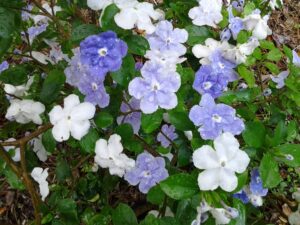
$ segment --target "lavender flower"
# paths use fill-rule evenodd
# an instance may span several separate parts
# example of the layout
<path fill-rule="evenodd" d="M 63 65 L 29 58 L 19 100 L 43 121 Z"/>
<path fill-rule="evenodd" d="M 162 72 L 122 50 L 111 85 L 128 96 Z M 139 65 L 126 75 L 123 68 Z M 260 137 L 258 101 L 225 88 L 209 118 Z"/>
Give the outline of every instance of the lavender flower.
<path fill-rule="evenodd" d="M 29 27 L 27 31 L 30 44 L 32 44 L 33 40 L 39 35 L 45 31 L 47 30 L 48 24 L 49 23 L 46 23 L 36 26 Z M 25 35 L 23 31 L 21 34 L 24 35 Z"/>
<path fill-rule="evenodd" d="M 181 83 L 179 74 L 175 72 L 164 69 L 161 65 L 149 61 L 145 63 L 145 64 L 141 71 L 142 77 L 138 77 L 133 79 L 129 84 L 129 94 L 137 99 L 141 100 L 140 105 L 142 112 L 149 114 L 154 112 L 160 107 L 166 109 L 171 109 L 175 108 L 178 102 L 177 97 L 175 93 L 179 88 Z"/>
<path fill-rule="evenodd" d="M 239 12 L 242 12 L 243 10 L 245 1 L 243 0 L 237 0 L 239 1 L 234 1 L 230 4 Z"/>
<path fill-rule="evenodd" d="M 293 57 L 293 62 L 292 60 L 293 64 L 294 64 L 298 67 L 300 67 L 300 58 L 298 54 L 295 50 L 292 51 Z"/>
<path fill-rule="evenodd" d="M 247 193 L 243 188 L 242 190 L 238 192 L 233 194 L 233 197 L 239 199 L 245 204 L 247 204 L 250 200 Z"/>
<path fill-rule="evenodd" d="M 139 71 L 142 69 L 143 65 L 143 63 L 141 62 L 136 62 L 135 64 L 135 68 L 138 72 Z"/>
<path fill-rule="evenodd" d="M 206 65 L 202 65 L 196 74 L 195 80 L 193 84 L 193 88 L 201 94 L 209 93 L 214 99 L 221 96 L 223 92 L 226 88 L 229 82 L 231 82 L 237 79 L 237 74 L 233 69 L 236 65 L 230 61 L 226 60 L 222 57 L 220 52 L 216 51 L 210 58 L 211 64 Z"/>
<path fill-rule="evenodd" d="M 150 47 L 153 51 L 153 49 L 163 51 L 171 51 L 175 52 L 179 55 L 184 55 L 186 52 L 186 47 L 182 44 L 186 42 L 188 38 L 188 34 L 186 30 L 175 28 L 173 31 L 173 26 L 171 22 L 167 21 L 162 21 L 157 24 L 157 25 L 155 33 L 148 37 L 148 40 L 150 44 Z"/>
<path fill-rule="evenodd" d="M 158 133 L 157 137 L 157 141 L 159 141 L 164 148 L 168 148 L 171 143 L 170 140 L 172 141 L 179 137 L 178 136 L 175 132 L 175 127 L 172 125 L 169 126 L 166 124 L 162 126 L 161 130 L 162 131 Z"/>
<path fill-rule="evenodd" d="M 231 37 L 231 33 L 230 29 L 226 28 L 221 32 L 220 37 L 220 38 L 222 42 L 225 41 L 229 41 L 229 40 Z"/>
<path fill-rule="evenodd" d="M 29 4 L 27 6 L 23 8 L 24 10 L 21 11 L 22 12 L 21 17 L 22 15 L 22 20 L 24 21 L 28 21 L 30 17 L 31 14 L 27 11 L 29 11 L 31 11 L 33 9 L 33 5 Z M 27 10 L 25 11 L 23 11 L 25 10 Z"/>
<path fill-rule="evenodd" d="M 244 24 L 242 18 L 238 17 L 236 17 L 234 16 L 232 11 L 232 7 L 230 7 L 228 8 L 229 18 L 229 24 L 228 26 L 231 32 L 234 39 L 236 40 L 238 35 L 240 31 L 244 29 Z"/>
<path fill-rule="evenodd" d="M 285 85 L 285 80 L 288 76 L 289 75 L 289 71 L 284 71 L 282 72 L 275 77 L 271 75 L 270 78 L 271 76 L 272 81 L 276 83 L 276 88 L 279 89 L 283 88 Z"/>
<path fill-rule="evenodd" d="M 0 65 L 0 74 L 4 71 L 9 68 L 9 63 L 7 61 L 3 61 Z"/>
<path fill-rule="evenodd" d="M 154 186 L 161 181 L 167 178 L 168 176 L 168 172 L 165 168 L 165 162 L 163 158 L 161 157 L 154 157 L 148 153 L 147 154 L 146 152 L 139 155 L 138 156 L 136 162 L 135 168 L 134 168 L 126 173 L 124 177 L 131 185 L 135 185 L 139 184 L 139 190 L 143 193 L 147 193 L 150 189 L 150 188 Z"/>
<path fill-rule="evenodd" d="M 117 123 L 120 124 L 127 123 L 131 125 L 135 134 L 138 134 L 141 124 L 141 119 L 142 113 L 137 110 L 140 110 L 140 101 L 134 98 L 132 98 L 128 103 L 122 102 L 120 110 L 124 115 L 118 117 L 117 119 Z"/>
<path fill-rule="evenodd" d="M 249 186 L 251 193 L 260 196 L 266 196 L 268 192 L 268 189 L 263 188 L 263 184 L 260 175 L 259 170 L 256 168 L 251 171 L 251 181 L 249 185 Z"/>
<path fill-rule="evenodd" d="M 127 53 L 127 46 L 125 42 L 117 38 L 117 34 L 111 31 L 107 31 L 102 33 L 98 35 L 93 35 L 88 37 L 80 43 L 81 59 L 83 63 L 89 65 L 90 67 L 102 70 L 106 72 L 111 71 L 115 71 L 119 70 L 122 64 L 122 58 L 124 58 Z"/>
<path fill-rule="evenodd" d="M 223 104 L 215 104 L 214 99 L 208 94 L 204 94 L 200 102 L 200 105 L 193 106 L 190 112 L 189 117 L 190 119 L 195 125 L 200 127 L 198 130 L 202 138 L 206 140 L 209 139 L 213 140 L 217 137 L 223 132 L 229 132 L 234 135 L 238 135 L 243 131 L 245 127 L 243 121 L 235 115 L 236 113 L 235 109 L 227 105 Z"/>
<path fill-rule="evenodd" d="M 93 104 L 93 105 L 97 105 L 101 108 L 104 108 L 109 105 L 109 102 L 110 98 L 106 91 L 104 85 L 103 81 L 104 82 L 105 75 L 104 73 L 97 76 L 88 76 L 82 77 L 78 86 L 79 89 L 81 93 L 85 95 L 85 102 L 89 102 Z"/>

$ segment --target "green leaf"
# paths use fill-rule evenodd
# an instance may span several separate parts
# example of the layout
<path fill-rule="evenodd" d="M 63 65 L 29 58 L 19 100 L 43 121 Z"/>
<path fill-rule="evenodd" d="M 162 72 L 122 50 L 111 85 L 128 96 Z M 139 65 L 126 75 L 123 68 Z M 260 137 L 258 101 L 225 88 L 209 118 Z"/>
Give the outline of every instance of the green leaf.
<path fill-rule="evenodd" d="M 244 30 L 243 30 L 241 31 L 240 31 L 237 37 L 237 42 L 240 44 L 246 43 L 251 35 L 250 33 Z"/>
<path fill-rule="evenodd" d="M 194 127 L 193 123 L 190 120 L 187 113 L 185 112 L 170 111 L 168 114 L 169 114 L 169 118 L 172 125 L 173 124 L 176 128 L 177 129 L 183 131 L 192 130 Z"/>
<path fill-rule="evenodd" d="M 242 65 L 241 65 L 239 66 L 238 67 L 238 72 L 241 77 L 246 81 L 250 88 L 254 87 L 255 83 L 255 79 L 254 72 L 249 70 L 250 69 L 246 69 L 248 68 Z"/>
<path fill-rule="evenodd" d="M 277 163 L 274 159 L 271 154 L 267 153 L 263 155 L 263 157 L 260 164 L 259 170 L 261 178 L 263 182 L 263 186 L 266 188 L 273 188 L 277 186 L 281 181 L 282 180 L 279 172 L 279 168 Z"/>
<path fill-rule="evenodd" d="M 110 114 L 106 112 L 100 112 L 99 114 L 98 112 L 94 118 L 94 121 L 97 126 L 97 127 L 101 128 L 105 128 L 109 126 L 113 123 L 113 116 Z"/>
<path fill-rule="evenodd" d="M 55 149 L 56 145 L 56 141 L 53 136 L 52 134 L 52 130 L 47 130 L 44 134 L 43 132 L 42 139 L 42 143 L 46 150 L 48 152 L 52 153 Z"/>
<path fill-rule="evenodd" d="M 151 133 L 157 129 L 158 129 L 163 119 L 163 111 L 161 110 L 159 110 L 154 113 L 150 114 L 144 114 L 142 115 L 141 124 L 142 128 L 145 133 Z"/>
<path fill-rule="evenodd" d="M 118 126 L 115 130 L 115 132 L 121 136 L 122 138 L 122 140 L 130 140 L 133 136 L 134 132 L 133 134 L 133 129 L 131 125 L 129 124 L 122 124 Z"/>
<path fill-rule="evenodd" d="M 236 218 L 231 220 L 232 221 L 228 224 L 230 225 L 245 225 L 246 223 L 246 211 L 245 204 L 238 199 L 235 199 L 234 197 L 233 202 L 233 207 L 238 210 L 239 214 L 240 215 Z"/>
<path fill-rule="evenodd" d="M 65 181 L 67 177 L 68 178 L 71 177 L 71 170 L 68 162 L 64 160 L 59 160 L 61 161 L 58 161 L 56 168 L 56 172 L 57 180 L 61 182 Z"/>
<path fill-rule="evenodd" d="M 141 225 L 161 225 L 161 224 L 158 218 L 157 218 L 153 215 L 152 214 L 148 214 L 145 218 L 140 224 Z"/>
<path fill-rule="evenodd" d="M 7 38 L 1 38 L 0 36 L 0 58 L 5 54 L 10 47 L 12 42 L 12 38 L 11 37 Z"/>
<path fill-rule="evenodd" d="M 118 33 L 122 32 L 122 28 L 121 30 L 116 24 L 114 20 L 115 15 L 121 10 L 114 4 L 110 4 L 112 5 L 107 6 L 102 14 L 101 19 L 100 17 L 101 22 L 101 26 L 104 31 L 112 30 Z"/>
<path fill-rule="evenodd" d="M 277 65 L 273 63 L 269 62 L 264 62 L 264 65 L 269 69 L 271 73 L 275 74 L 279 74 L 280 71 Z"/>
<path fill-rule="evenodd" d="M 199 192 L 199 188 L 197 184 L 197 180 L 192 176 L 188 174 L 179 173 L 181 174 L 177 174 L 170 176 L 165 180 L 160 183 L 161 190 L 162 189 L 165 193 L 165 194 L 172 198 L 177 200 L 186 199 L 191 197 L 197 193 Z"/>
<path fill-rule="evenodd" d="M 72 29 L 71 38 L 72 42 L 76 42 L 76 43 L 84 39 L 89 36 L 94 34 L 98 34 L 100 31 L 99 27 L 93 24 L 81 24 L 81 25 L 74 27 L 73 31 Z"/>
<path fill-rule="evenodd" d="M 119 204 L 117 208 L 113 211 L 112 216 L 112 220 L 114 225 L 136 225 L 138 224 L 137 219 L 134 212 L 128 205 L 122 203 L 120 204 Z"/>
<path fill-rule="evenodd" d="M 247 122 L 245 131 L 242 134 L 243 138 L 248 146 L 251 147 L 258 148 L 262 147 L 265 141 L 265 137 L 266 133 L 264 125 L 260 122 L 256 121 L 258 122 Z"/>
<path fill-rule="evenodd" d="M 12 33 L 16 30 L 15 29 L 19 27 L 20 23 L 20 14 L 17 14 L 10 10 L 6 8 L 0 7 L 0 37 L 5 38 L 10 38 Z"/>
<path fill-rule="evenodd" d="M 9 84 L 17 86 L 17 85 L 21 85 L 27 82 L 29 73 L 28 69 L 26 65 L 16 65 L 18 66 L 11 67 L 1 73 L 0 74 L 0 81 L 3 81 L 3 83 Z"/>
<path fill-rule="evenodd" d="M 128 54 L 123 60 L 120 70 L 111 73 L 112 78 L 119 84 L 124 87 L 127 87 L 130 81 L 131 81 L 135 74 L 135 62 L 133 56 L 130 54 Z"/>
<path fill-rule="evenodd" d="M 212 34 L 212 33 L 207 27 L 203 26 L 190 25 L 186 27 L 185 28 L 189 34 L 187 44 L 193 46 L 197 44 L 203 44 L 207 38 L 214 36 Z"/>
<path fill-rule="evenodd" d="M 271 144 L 272 146 L 276 146 L 280 144 L 284 141 L 287 134 L 287 129 L 285 125 L 284 121 L 281 120 L 277 125 L 275 129 L 274 135 L 271 140 Z"/>
<path fill-rule="evenodd" d="M 137 55 L 143 56 L 147 53 L 146 52 L 150 47 L 148 42 L 144 37 L 137 35 L 131 35 L 124 38 L 124 42 L 125 40 L 128 46 L 128 50 L 130 54 L 131 53 Z"/>
<path fill-rule="evenodd" d="M 96 152 L 95 151 L 95 146 L 96 142 L 99 138 L 99 136 L 96 130 L 94 129 L 90 129 L 90 131 L 81 139 L 79 143 L 80 143 L 81 148 L 83 151 L 83 152 L 88 154 Z"/>
<path fill-rule="evenodd" d="M 59 70 L 52 70 L 47 76 L 43 84 L 42 89 L 40 95 L 40 100 L 44 103 L 49 104 L 56 100 L 56 99 L 58 96 L 62 87 L 63 87 L 66 78 L 63 72 Z"/>
<path fill-rule="evenodd" d="M 277 62 L 281 59 L 282 55 L 281 51 L 279 49 L 275 48 L 276 49 L 273 49 L 268 53 L 266 57 L 268 58 L 266 59 Z"/>
<path fill-rule="evenodd" d="M 260 47 L 264 49 L 272 50 L 276 48 L 273 42 L 266 40 L 261 40 L 260 43 Z"/>
<path fill-rule="evenodd" d="M 57 211 L 58 211 L 60 215 L 60 219 L 63 224 L 68 225 L 76 225 L 80 223 L 78 218 L 77 211 L 77 207 L 75 201 L 72 199 L 62 199 L 58 201 L 57 207 Z"/>
<path fill-rule="evenodd" d="M 194 219 L 195 219 L 197 215 L 197 211 L 193 208 L 191 200 L 181 200 L 178 204 L 176 212 L 176 220 L 181 224 L 191 224 Z"/>
<path fill-rule="evenodd" d="M 188 67 L 183 67 L 180 65 L 178 65 L 177 68 L 177 72 L 180 74 L 181 78 L 181 82 L 182 84 L 189 83 L 193 82 L 195 75 L 195 73 L 192 68 Z"/>
<path fill-rule="evenodd" d="M 3 171 L 8 183 L 9 183 L 9 184 L 13 189 L 24 190 L 25 190 L 25 187 L 22 182 L 18 177 L 10 168 L 6 167 L 4 171 Z"/>
<path fill-rule="evenodd" d="M 300 145 L 298 144 L 286 144 L 276 147 L 276 150 L 280 150 L 279 151 L 283 156 L 281 159 L 283 162 L 289 166 L 294 167 L 299 167 L 300 165 Z"/>
<path fill-rule="evenodd" d="M 159 185 L 155 185 L 157 186 L 152 187 L 147 194 L 147 201 L 153 204 L 159 205 L 162 204 L 164 199 L 165 195 L 160 186 Z"/>

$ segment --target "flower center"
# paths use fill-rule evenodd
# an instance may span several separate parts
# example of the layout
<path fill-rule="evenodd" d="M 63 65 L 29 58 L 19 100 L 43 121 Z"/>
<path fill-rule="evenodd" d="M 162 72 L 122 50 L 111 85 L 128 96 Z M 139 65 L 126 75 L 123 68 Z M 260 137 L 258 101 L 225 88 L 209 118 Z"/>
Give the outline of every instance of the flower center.
<path fill-rule="evenodd" d="M 151 175 L 150 171 L 144 171 L 144 177 L 149 177 Z"/>
<path fill-rule="evenodd" d="M 106 56 L 107 54 L 107 48 L 101 48 L 98 50 L 98 54 L 102 57 Z"/>
<path fill-rule="evenodd" d="M 219 62 L 218 64 L 221 69 L 224 69 L 225 67 L 225 65 L 223 63 Z"/>
<path fill-rule="evenodd" d="M 212 87 L 212 83 L 210 82 L 205 82 L 203 83 L 204 89 L 205 90 L 207 90 L 211 88 Z"/>
<path fill-rule="evenodd" d="M 226 166 L 226 162 L 224 161 L 221 162 L 221 167 L 225 167 Z"/>
<path fill-rule="evenodd" d="M 92 90 L 95 91 L 98 89 L 98 85 L 94 82 L 92 82 L 91 87 L 92 85 Z"/>
<path fill-rule="evenodd" d="M 220 123 L 222 121 L 222 117 L 221 117 L 217 114 L 213 114 L 212 119 L 214 121 L 218 123 Z"/>

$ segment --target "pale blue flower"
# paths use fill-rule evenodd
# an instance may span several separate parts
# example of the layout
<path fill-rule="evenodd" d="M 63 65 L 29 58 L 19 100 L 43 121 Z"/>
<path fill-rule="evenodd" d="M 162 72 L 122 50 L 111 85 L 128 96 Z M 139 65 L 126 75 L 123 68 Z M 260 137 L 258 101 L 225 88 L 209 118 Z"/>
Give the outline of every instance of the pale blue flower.
<path fill-rule="evenodd" d="M 170 125 L 170 126 L 166 124 L 162 126 L 161 130 L 162 131 L 158 133 L 157 137 L 157 141 L 159 141 L 164 148 L 168 148 L 171 143 L 170 141 L 172 141 L 178 138 L 178 136 L 175 132 L 175 127 L 172 125 Z"/>

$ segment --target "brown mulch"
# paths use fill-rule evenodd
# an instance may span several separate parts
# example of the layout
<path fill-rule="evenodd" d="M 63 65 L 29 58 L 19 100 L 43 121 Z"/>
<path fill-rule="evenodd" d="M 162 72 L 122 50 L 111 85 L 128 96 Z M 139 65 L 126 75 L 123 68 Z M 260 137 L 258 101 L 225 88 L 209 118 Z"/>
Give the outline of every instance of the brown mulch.
<path fill-rule="evenodd" d="M 288 46 L 293 49 L 300 46 L 300 0 L 284 0 L 284 6 L 282 9 L 274 11 L 271 15 L 269 22 L 269 25 L 273 32 L 273 38 L 278 45 L 284 44 Z"/>

